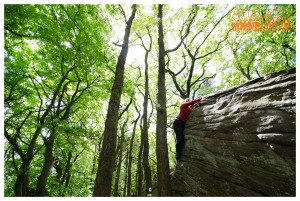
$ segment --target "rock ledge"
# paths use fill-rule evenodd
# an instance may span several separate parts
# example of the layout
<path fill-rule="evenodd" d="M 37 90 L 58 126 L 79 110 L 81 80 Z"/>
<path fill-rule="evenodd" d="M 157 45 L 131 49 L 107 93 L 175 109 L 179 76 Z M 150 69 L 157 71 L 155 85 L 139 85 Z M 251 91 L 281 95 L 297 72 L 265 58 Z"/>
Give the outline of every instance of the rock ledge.
<path fill-rule="evenodd" d="M 177 164 L 176 168 L 171 177 L 172 192 L 174 196 L 296 196 L 296 190 L 296 111 L 296 69 L 291 69 L 274 73 L 255 79 L 244 84 L 206 97 L 204 101 L 199 102 L 189 117 L 185 131 L 185 146 L 181 163 Z"/>

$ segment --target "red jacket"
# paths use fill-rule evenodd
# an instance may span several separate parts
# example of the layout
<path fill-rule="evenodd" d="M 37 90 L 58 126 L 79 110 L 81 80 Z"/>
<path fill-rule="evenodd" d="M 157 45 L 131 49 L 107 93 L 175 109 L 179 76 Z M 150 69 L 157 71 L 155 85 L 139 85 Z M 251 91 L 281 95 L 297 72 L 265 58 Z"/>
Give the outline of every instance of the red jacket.
<path fill-rule="evenodd" d="M 192 108 L 190 106 L 200 101 L 203 98 L 196 98 L 198 99 L 187 101 L 189 102 L 185 102 L 180 106 L 180 110 L 178 116 L 177 114 L 177 119 L 179 119 L 185 122 L 186 122 L 189 115 L 192 111 Z"/>

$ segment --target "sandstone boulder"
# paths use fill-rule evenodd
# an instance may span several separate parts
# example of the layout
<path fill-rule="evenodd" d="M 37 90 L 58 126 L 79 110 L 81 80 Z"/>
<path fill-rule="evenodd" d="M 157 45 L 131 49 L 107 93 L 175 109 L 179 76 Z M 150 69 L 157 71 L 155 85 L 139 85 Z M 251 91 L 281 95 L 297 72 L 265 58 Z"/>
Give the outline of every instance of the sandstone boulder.
<path fill-rule="evenodd" d="M 171 177 L 172 192 L 174 196 L 295 196 L 296 192 L 296 141 L 296 69 L 291 69 L 285 71 L 269 74 L 263 77 L 255 79 L 237 87 L 208 96 L 196 105 L 187 122 L 185 132 L 185 145 L 182 160 L 177 166 Z"/>

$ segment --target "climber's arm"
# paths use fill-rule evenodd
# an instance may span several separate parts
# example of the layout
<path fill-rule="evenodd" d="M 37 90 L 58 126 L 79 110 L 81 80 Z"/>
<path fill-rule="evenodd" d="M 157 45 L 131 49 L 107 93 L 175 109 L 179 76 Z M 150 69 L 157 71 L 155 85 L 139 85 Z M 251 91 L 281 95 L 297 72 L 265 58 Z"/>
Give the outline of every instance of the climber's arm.
<path fill-rule="evenodd" d="M 189 106 L 194 104 L 200 101 L 201 100 L 203 99 L 201 98 L 197 98 L 197 99 L 187 102 L 186 102 L 181 105 L 185 106 Z"/>

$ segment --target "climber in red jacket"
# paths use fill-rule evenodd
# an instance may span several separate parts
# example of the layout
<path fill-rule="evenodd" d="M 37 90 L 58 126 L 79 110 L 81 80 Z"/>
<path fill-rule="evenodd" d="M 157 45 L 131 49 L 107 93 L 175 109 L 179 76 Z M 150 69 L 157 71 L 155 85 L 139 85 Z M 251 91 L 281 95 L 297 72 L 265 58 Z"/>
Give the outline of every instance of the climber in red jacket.
<path fill-rule="evenodd" d="M 200 101 L 203 98 L 198 98 L 194 100 L 187 99 L 181 104 L 179 113 L 173 123 L 173 127 L 176 135 L 176 157 L 177 161 L 179 161 L 182 155 L 182 149 L 184 145 L 184 134 L 185 124 L 189 115 L 192 111 L 192 109 L 190 106 Z"/>

